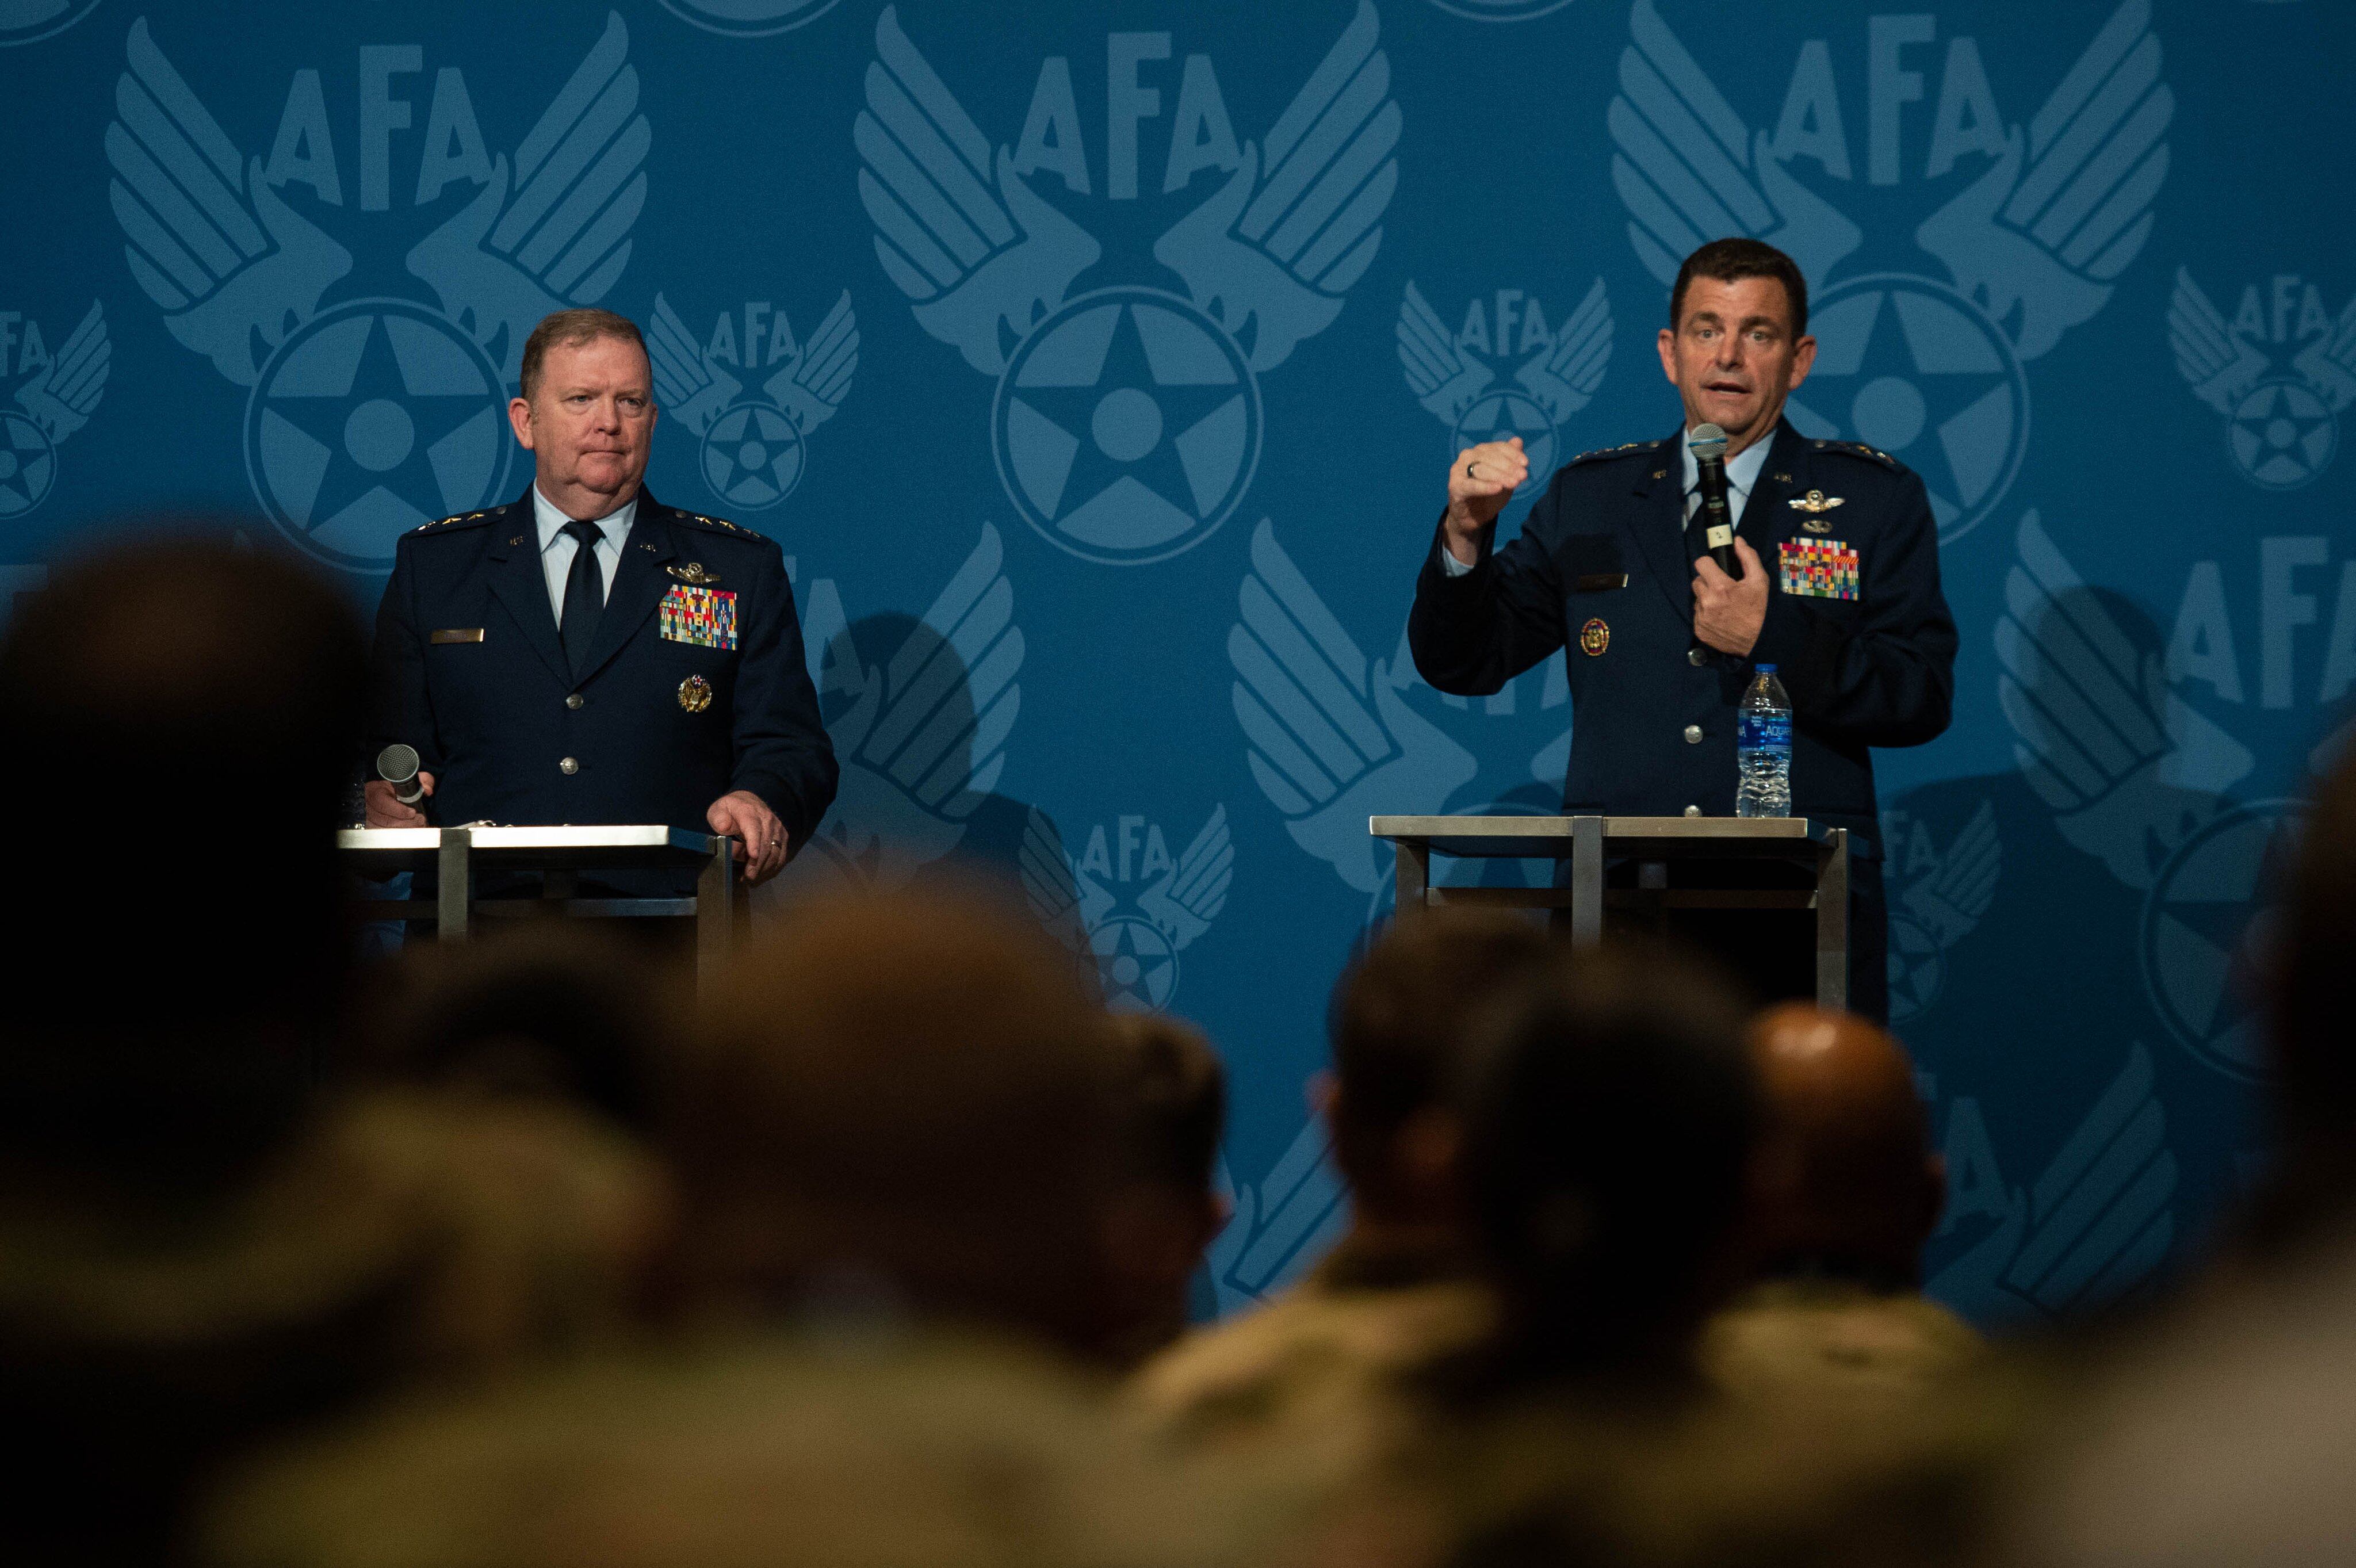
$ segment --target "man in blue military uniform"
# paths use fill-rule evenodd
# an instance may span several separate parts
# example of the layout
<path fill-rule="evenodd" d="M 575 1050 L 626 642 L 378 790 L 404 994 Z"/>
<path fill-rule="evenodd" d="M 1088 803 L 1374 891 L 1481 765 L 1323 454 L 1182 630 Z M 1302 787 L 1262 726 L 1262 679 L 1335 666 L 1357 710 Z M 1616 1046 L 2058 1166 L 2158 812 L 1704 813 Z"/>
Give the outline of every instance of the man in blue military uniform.
<path fill-rule="evenodd" d="M 1497 513 L 1530 471 L 1518 437 L 1460 452 L 1450 469 L 1448 506 L 1418 584 L 1408 638 L 1419 673 L 1443 693 L 1483 695 L 1561 650 L 1575 710 L 1565 810 L 1632 815 L 1733 814 L 1737 708 L 1758 663 L 1774 663 L 1793 704 L 1792 811 L 1852 831 L 1852 1009 L 1878 1020 L 1887 1012 L 1886 930 L 1871 747 L 1922 745 L 1949 723 L 1957 635 L 1941 590 L 1935 524 L 1922 480 L 1886 454 L 1857 444 L 1804 438 L 1782 418 L 1785 401 L 1813 364 L 1804 280 L 1788 256 L 1755 240 L 1707 243 L 1681 267 L 1658 346 L 1665 372 L 1681 393 L 1687 430 L 1708 422 L 1723 427 L 1740 579 L 1719 569 L 1701 540 L 1697 467 L 1682 436 L 1586 454 L 1562 466 L 1512 544 L 1492 551 Z M 1803 949 L 1792 975 L 1812 975 Z"/>
<path fill-rule="evenodd" d="M 663 507 L 642 486 L 657 413 L 643 338 L 628 319 L 603 310 L 562 310 L 542 320 L 527 341 L 510 423 L 537 464 L 533 488 L 513 504 L 432 522 L 403 536 L 379 614 L 373 744 L 414 746 L 434 814 L 444 823 L 658 823 L 734 836 L 748 881 L 772 876 L 815 828 L 834 797 L 839 771 L 804 660 L 801 635 L 778 544 L 733 523 Z M 367 787 L 369 826 L 423 826 L 427 819 L 376 780 Z"/>

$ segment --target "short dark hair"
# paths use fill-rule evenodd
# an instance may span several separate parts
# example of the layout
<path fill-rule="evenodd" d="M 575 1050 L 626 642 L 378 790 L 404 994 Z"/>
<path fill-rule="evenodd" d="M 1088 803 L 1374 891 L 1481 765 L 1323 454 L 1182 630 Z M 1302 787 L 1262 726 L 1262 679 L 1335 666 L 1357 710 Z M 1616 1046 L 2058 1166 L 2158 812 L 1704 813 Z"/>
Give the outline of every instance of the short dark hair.
<path fill-rule="evenodd" d="M 560 310 L 548 315 L 532 329 L 524 345 L 520 368 L 520 394 L 530 402 L 541 381 L 546 353 L 553 346 L 577 347 L 600 338 L 624 339 L 637 345 L 642 354 L 647 351 L 644 338 L 637 325 L 622 315 L 603 308 L 582 307 Z"/>
<path fill-rule="evenodd" d="M 1583 950 L 1505 990 L 1473 1031 L 1465 1083 L 1464 1179 L 1483 1256 L 1508 1307 L 1510 1355 L 1530 1363 L 1634 1366 L 1679 1350 L 1714 1304 L 1726 1251 L 1740 1211 L 1761 1113 L 1740 994 L 1714 970 L 1661 950 L 1609 947 Z"/>
<path fill-rule="evenodd" d="M 1385 1164 L 1389 1143 L 1413 1115 L 1445 1104 L 1463 1047 L 1466 1020 L 1506 981 L 1542 965 L 1555 950 L 1551 937 L 1535 922 L 1509 912 L 1460 908 L 1434 911 L 1395 923 L 1363 955 L 1337 985 L 1332 1016 L 1333 1061 L 1340 1090 L 1335 1129 L 1337 1160 L 1362 1201 L 1379 1205 L 1387 1196 Z"/>
<path fill-rule="evenodd" d="M 1794 339 L 1805 333 L 1808 317 L 1808 288 L 1802 273 L 1791 257 L 1774 247 L 1756 240 L 1738 237 L 1714 240 L 1698 248 L 1684 260 L 1675 281 L 1670 300 L 1669 326 L 1674 331 L 1681 326 L 1682 309 L 1689 285 L 1697 277 L 1730 282 L 1754 277 L 1772 278 L 1783 284 L 1791 309 L 1791 329 Z"/>
<path fill-rule="evenodd" d="M 1131 1179 L 1158 1183 L 1194 1193 L 1208 1193 L 1226 1114 L 1226 1089 L 1225 1068 L 1206 1039 L 1191 1026 L 1163 1014 L 1127 1013 L 1111 1015 L 1114 1059 L 1110 1088 L 1116 1130 L 1116 1172 Z"/>

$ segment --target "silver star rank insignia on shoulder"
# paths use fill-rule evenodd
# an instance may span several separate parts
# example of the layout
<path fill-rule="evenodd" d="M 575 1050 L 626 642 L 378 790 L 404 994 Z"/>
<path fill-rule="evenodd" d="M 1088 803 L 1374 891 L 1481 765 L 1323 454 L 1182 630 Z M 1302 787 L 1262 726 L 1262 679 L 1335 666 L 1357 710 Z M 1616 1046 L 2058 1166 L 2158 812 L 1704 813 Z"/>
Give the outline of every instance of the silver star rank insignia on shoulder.
<path fill-rule="evenodd" d="M 1787 503 L 1791 508 L 1806 514 L 1800 524 L 1804 531 L 1815 533 L 1827 532 L 1831 525 L 1822 515 L 1844 504 L 1845 497 L 1826 497 L 1820 489 L 1810 489 L 1804 497 L 1792 498 Z"/>

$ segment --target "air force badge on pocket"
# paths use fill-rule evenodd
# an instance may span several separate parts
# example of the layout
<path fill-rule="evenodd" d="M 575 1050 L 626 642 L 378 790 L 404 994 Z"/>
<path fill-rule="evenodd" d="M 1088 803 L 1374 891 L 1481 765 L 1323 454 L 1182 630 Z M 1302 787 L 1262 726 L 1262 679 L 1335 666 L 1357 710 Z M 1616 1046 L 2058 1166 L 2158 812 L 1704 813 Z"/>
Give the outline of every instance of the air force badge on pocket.
<path fill-rule="evenodd" d="M 1855 601 L 1859 594 L 1859 560 L 1858 552 L 1838 540 L 1794 539 L 1780 544 L 1781 587 L 1788 595 Z"/>
<path fill-rule="evenodd" d="M 659 607 L 659 630 L 663 639 L 734 651 L 738 646 L 735 597 L 733 591 L 676 584 L 669 589 Z"/>

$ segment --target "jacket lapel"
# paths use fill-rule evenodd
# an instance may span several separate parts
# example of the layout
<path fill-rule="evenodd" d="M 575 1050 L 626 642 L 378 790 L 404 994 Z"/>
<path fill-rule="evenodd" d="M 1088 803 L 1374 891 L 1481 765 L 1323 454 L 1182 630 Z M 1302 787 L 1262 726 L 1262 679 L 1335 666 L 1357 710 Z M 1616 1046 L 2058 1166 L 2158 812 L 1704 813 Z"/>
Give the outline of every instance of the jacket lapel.
<path fill-rule="evenodd" d="M 1772 579 L 1778 571 L 1777 542 L 1790 535 L 1793 514 L 1788 501 L 1805 491 L 1800 481 L 1806 452 L 1805 440 L 1787 421 L 1781 424 L 1772 440 L 1769 455 L 1756 479 L 1737 531 L 1758 553 Z"/>
<path fill-rule="evenodd" d="M 1680 618 L 1689 623 L 1692 618 L 1691 567 L 1685 555 L 1684 499 L 1677 439 L 1663 447 L 1653 469 L 1640 469 L 1635 492 L 1640 503 L 1634 521 L 1636 542 L 1651 575 Z"/>
<path fill-rule="evenodd" d="M 489 590 L 504 607 L 525 642 L 541 657 L 559 681 L 569 687 L 573 683 L 563 652 L 542 566 L 530 490 L 520 500 L 505 508 L 492 526 L 492 538 L 487 553 Z"/>
<path fill-rule="evenodd" d="M 630 532 L 624 541 L 620 561 L 578 683 L 584 684 L 609 661 L 656 611 L 671 580 L 662 568 L 679 553 L 669 511 L 642 489 Z"/>

